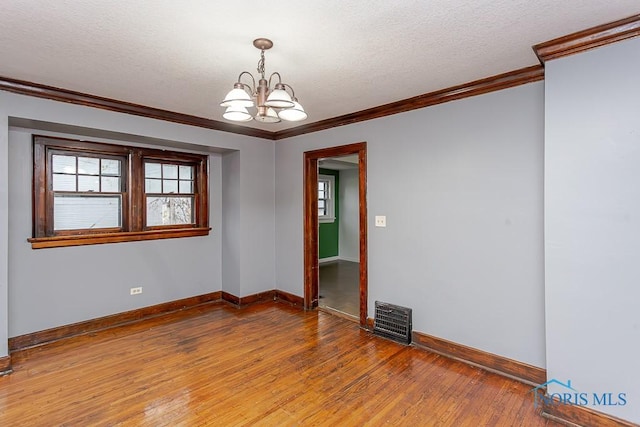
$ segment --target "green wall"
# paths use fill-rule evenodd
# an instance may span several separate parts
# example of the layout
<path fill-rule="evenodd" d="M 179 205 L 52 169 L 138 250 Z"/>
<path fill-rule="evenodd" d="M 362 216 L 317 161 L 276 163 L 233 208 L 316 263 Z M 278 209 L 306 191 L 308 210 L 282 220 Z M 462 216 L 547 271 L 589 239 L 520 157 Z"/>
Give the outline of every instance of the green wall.
<path fill-rule="evenodd" d="M 319 259 L 330 257 L 338 256 L 339 247 L 338 243 L 339 235 L 339 171 L 319 168 L 319 175 L 331 175 L 335 177 L 334 190 L 333 196 L 335 201 L 335 221 L 332 223 L 319 223 Z"/>

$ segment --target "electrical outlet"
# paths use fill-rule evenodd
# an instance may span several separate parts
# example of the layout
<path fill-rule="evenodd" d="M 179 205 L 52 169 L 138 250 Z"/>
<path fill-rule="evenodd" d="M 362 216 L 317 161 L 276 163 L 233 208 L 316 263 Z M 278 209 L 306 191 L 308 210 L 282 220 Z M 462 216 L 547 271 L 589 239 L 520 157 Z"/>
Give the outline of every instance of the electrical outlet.
<path fill-rule="evenodd" d="M 130 288 L 130 295 L 133 295 L 142 294 L 142 287 L 133 287 L 135 288 Z"/>
<path fill-rule="evenodd" d="M 375 216 L 375 226 L 378 227 L 386 227 L 386 216 Z"/>

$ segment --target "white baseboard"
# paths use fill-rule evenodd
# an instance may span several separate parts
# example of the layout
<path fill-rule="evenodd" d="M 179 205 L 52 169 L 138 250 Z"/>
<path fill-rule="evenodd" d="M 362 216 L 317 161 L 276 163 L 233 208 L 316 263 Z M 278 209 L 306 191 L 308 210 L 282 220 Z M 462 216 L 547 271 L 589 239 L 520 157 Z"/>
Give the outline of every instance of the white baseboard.
<path fill-rule="evenodd" d="M 360 262 L 359 258 L 341 257 L 338 258 L 341 260 L 352 262 L 358 263 Z"/>

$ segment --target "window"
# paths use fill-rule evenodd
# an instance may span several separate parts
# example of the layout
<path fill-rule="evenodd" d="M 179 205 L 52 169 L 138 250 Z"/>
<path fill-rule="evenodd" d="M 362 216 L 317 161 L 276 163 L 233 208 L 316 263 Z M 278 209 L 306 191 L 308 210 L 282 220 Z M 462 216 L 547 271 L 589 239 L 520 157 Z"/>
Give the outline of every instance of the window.
<path fill-rule="evenodd" d="M 49 137 L 34 136 L 33 202 L 34 206 L 32 248 L 39 248 L 208 235 L 208 197 L 207 182 L 208 156 L 202 155 L 88 142 Z"/>
<path fill-rule="evenodd" d="M 330 175 L 318 175 L 318 216 L 319 222 L 335 222 L 335 210 L 334 189 L 335 178 Z"/>
<path fill-rule="evenodd" d="M 53 229 L 58 232 L 81 229 L 96 229 L 121 230 L 122 224 L 123 187 L 122 166 L 126 162 L 126 158 L 118 157 L 96 156 L 88 154 L 80 156 L 72 152 L 57 150 L 51 150 L 53 209 Z"/>
<path fill-rule="evenodd" d="M 180 164 L 151 161 L 145 161 L 145 199 L 147 226 L 176 225 L 193 224 L 193 210 L 195 198 L 194 187 L 194 166 L 187 164 Z"/>

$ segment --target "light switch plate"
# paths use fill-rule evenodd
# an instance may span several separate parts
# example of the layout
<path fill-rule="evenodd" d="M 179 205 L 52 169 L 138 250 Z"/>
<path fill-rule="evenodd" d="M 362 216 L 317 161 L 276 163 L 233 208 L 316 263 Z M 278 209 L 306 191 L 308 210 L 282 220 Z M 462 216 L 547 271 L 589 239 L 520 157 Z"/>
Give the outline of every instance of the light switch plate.
<path fill-rule="evenodd" d="M 386 216 L 375 216 L 375 226 L 378 227 L 386 227 Z"/>

